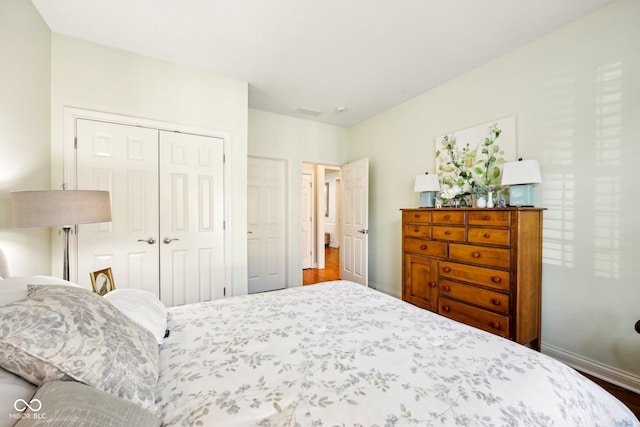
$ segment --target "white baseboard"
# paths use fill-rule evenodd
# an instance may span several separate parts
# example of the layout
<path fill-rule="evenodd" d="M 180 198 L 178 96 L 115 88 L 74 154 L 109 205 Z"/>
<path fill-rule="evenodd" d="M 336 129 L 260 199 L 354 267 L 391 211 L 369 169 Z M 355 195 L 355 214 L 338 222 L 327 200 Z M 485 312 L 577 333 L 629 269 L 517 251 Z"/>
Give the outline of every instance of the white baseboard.
<path fill-rule="evenodd" d="M 542 353 L 543 353 L 572 367 L 577 370 L 594 376 L 608 382 L 640 394 L 640 377 L 611 367 L 576 354 L 567 351 L 555 346 L 542 343 Z"/>

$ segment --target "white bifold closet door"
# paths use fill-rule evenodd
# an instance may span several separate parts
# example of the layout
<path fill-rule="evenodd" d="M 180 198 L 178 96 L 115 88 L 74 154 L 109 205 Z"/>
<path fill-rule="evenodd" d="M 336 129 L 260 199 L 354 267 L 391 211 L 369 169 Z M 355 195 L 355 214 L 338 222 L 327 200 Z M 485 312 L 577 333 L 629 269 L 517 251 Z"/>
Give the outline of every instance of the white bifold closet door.
<path fill-rule="evenodd" d="M 90 285 L 89 272 L 111 267 L 116 288 L 138 288 L 154 292 L 168 306 L 204 301 L 224 297 L 223 139 L 84 119 L 78 119 L 76 125 L 77 189 L 97 189 L 111 191 L 112 223 L 83 225 L 78 227 L 77 260 L 77 282 Z"/>

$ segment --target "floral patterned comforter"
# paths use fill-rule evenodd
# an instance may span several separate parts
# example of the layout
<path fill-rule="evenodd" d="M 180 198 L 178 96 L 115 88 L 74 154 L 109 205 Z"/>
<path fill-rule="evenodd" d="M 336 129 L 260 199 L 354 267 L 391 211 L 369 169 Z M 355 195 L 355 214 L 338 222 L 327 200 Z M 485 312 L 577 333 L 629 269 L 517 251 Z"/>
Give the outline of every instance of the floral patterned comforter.
<path fill-rule="evenodd" d="M 168 319 L 170 335 L 160 347 L 160 374 L 157 403 L 166 426 L 537 426 L 640 426 L 639 422 L 625 406 L 602 389 L 567 366 L 525 347 L 423 310 L 381 293 L 347 281 L 335 282 L 170 308 Z"/>

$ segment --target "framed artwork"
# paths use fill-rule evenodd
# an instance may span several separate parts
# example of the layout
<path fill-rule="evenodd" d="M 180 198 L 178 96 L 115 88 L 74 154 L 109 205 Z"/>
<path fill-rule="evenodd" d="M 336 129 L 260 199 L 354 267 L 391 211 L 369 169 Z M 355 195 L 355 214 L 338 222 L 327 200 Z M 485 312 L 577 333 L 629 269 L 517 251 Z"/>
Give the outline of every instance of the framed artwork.
<path fill-rule="evenodd" d="M 115 287 L 112 274 L 111 268 L 104 269 L 89 273 L 91 278 L 92 283 L 93 291 L 102 296 L 111 291 L 115 290 Z"/>
<path fill-rule="evenodd" d="M 325 183 L 324 191 L 325 199 L 325 207 L 324 205 L 325 211 L 324 216 L 327 217 L 329 216 L 329 183 Z"/>
<path fill-rule="evenodd" d="M 516 116 L 510 116 L 495 121 L 455 131 L 439 137 L 435 140 L 436 162 L 436 169 L 443 191 L 451 190 L 455 193 L 468 193 L 475 187 L 493 188 L 500 186 L 503 162 L 516 161 Z"/>

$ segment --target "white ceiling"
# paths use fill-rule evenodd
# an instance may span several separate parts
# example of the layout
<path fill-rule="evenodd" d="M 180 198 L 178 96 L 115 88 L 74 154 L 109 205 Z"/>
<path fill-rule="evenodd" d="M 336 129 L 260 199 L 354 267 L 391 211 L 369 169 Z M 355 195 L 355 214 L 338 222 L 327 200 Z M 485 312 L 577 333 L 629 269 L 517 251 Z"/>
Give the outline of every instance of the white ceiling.
<path fill-rule="evenodd" d="M 490 60 L 610 3 L 615 0 L 31 0 L 52 31 L 152 57 L 204 69 L 249 83 L 249 107 L 349 127 L 466 72 Z M 343 113 L 335 110 L 340 106 L 347 107 Z"/>

